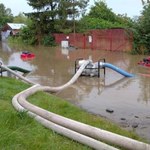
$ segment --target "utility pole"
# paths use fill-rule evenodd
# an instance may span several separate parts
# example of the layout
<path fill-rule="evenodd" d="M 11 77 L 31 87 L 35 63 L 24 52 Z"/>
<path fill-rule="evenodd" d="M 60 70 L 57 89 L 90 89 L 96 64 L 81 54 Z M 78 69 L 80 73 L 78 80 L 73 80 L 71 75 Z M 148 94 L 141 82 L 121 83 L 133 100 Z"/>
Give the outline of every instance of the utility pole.
<path fill-rule="evenodd" d="M 75 0 L 73 0 L 73 31 L 74 43 L 75 46 L 75 32 L 76 34 L 75 27 L 76 29 L 75 22 Z"/>
<path fill-rule="evenodd" d="M 73 32 L 75 35 L 75 4 L 74 0 L 73 1 Z"/>

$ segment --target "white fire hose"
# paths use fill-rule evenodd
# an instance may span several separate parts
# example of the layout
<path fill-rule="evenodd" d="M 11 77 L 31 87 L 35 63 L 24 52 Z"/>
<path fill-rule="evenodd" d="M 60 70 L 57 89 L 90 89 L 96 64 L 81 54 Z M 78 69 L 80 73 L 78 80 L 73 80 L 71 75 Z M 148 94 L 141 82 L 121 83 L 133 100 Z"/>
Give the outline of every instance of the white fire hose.
<path fill-rule="evenodd" d="M 41 86 L 41 85 L 33 83 L 24 77 L 19 75 L 15 72 L 3 65 L 0 67 L 4 68 L 11 73 L 15 75 L 21 79 L 33 85 L 33 86 L 19 93 L 13 97 L 12 102 L 13 105 L 17 111 L 21 112 L 26 111 L 29 115 L 42 124 L 42 125 L 59 133 L 70 138 L 95 149 L 102 150 L 116 150 L 118 149 L 114 147 L 104 143 L 100 141 L 102 141 L 130 150 L 150 150 L 150 145 L 145 143 L 134 140 L 114 133 L 97 128 L 89 125 L 72 120 L 48 111 L 34 105 L 30 103 L 25 99 L 38 91 L 42 91 L 57 92 L 66 88 L 75 82 L 81 74 L 84 69 L 88 64 L 90 61 L 88 60 L 83 63 L 79 69 L 70 81 L 63 85 L 58 87 Z"/>

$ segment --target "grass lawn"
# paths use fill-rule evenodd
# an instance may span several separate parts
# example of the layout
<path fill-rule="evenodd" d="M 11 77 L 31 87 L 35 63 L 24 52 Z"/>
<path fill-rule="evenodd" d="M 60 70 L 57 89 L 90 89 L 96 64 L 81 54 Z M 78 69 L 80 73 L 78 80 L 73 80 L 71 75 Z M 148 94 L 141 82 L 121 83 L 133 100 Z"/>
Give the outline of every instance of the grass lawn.
<path fill-rule="evenodd" d="M 20 113 L 15 110 L 12 105 L 11 101 L 14 95 L 25 89 L 29 87 L 29 85 L 15 79 L 3 77 L 0 77 L 0 149 L 5 150 L 63 150 L 92 150 L 88 147 L 72 140 L 60 135 L 55 132 L 44 127 L 38 123 L 32 118 L 28 117 L 26 113 Z M 94 126 L 122 135 L 138 140 L 143 140 L 132 132 L 127 131 L 122 129 L 118 126 L 101 117 L 90 114 L 71 104 L 66 101 L 54 96 L 43 92 L 39 92 L 29 97 L 29 101 L 34 104 L 50 111 L 75 120 Z"/>

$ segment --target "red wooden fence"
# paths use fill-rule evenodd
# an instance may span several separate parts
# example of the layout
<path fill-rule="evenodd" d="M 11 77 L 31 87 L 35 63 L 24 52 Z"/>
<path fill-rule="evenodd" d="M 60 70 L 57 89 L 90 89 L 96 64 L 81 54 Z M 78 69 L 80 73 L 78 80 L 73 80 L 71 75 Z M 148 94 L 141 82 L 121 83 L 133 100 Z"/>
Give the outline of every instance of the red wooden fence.
<path fill-rule="evenodd" d="M 54 34 L 55 40 L 57 44 L 61 44 L 61 41 L 68 40 L 70 45 L 80 48 L 84 49 L 103 50 L 121 51 L 128 51 L 132 50 L 133 46 L 133 39 L 132 32 L 127 31 L 124 29 L 103 29 L 101 30 L 92 30 L 85 34 L 81 33 L 60 34 Z"/>

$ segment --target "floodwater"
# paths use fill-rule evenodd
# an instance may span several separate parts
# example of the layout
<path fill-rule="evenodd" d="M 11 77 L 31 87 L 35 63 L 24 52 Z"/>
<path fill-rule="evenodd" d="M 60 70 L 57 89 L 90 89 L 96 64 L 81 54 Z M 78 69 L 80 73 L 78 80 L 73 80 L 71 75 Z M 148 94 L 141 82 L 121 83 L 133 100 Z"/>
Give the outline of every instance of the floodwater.
<path fill-rule="evenodd" d="M 68 101 L 89 112 L 98 115 L 105 117 L 116 123 L 129 130 L 133 130 L 142 137 L 147 138 L 150 142 L 150 68 L 141 67 L 136 63 L 143 59 L 144 56 L 135 56 L 120 52 L 116 52 L 95 50 L 70 49 L 70 50 L 65 49 L 61 49 L 60 47 L 55 48 L 37 47 L 31 47 L 25 48 L 18 46 L 10 46 L 5 42 L 0 43 L 0 58 L 5 65 L 14 66 L 18 66 L 32 71 L 27 77 L 27 78 L 37 83 L 44 85 L 54 86 L 58 86 L 64 84 L 71 79 L 75 72 L 75 60 L 79 58 L 89 59 L 87 58 L 91 57 L 94 62 L 104 58 L 106 59 L 106 62 L 110 63 L 122 69 L 135 75 L 134 77 L 130 78 L 123 77 L 122 75 L 110 69 L 106 68 L 105 78 L 101 69 L 101 78 L 95 77 L 85 77 L 83 76 L 78 79 L 77 82 L 68 88 L 55 94 L 58 96 L 64 98 Z M 22 60 L 20 57 L 21 52 L 27 50 L 33 52 L 37 56 L 32 60 Z"/>

